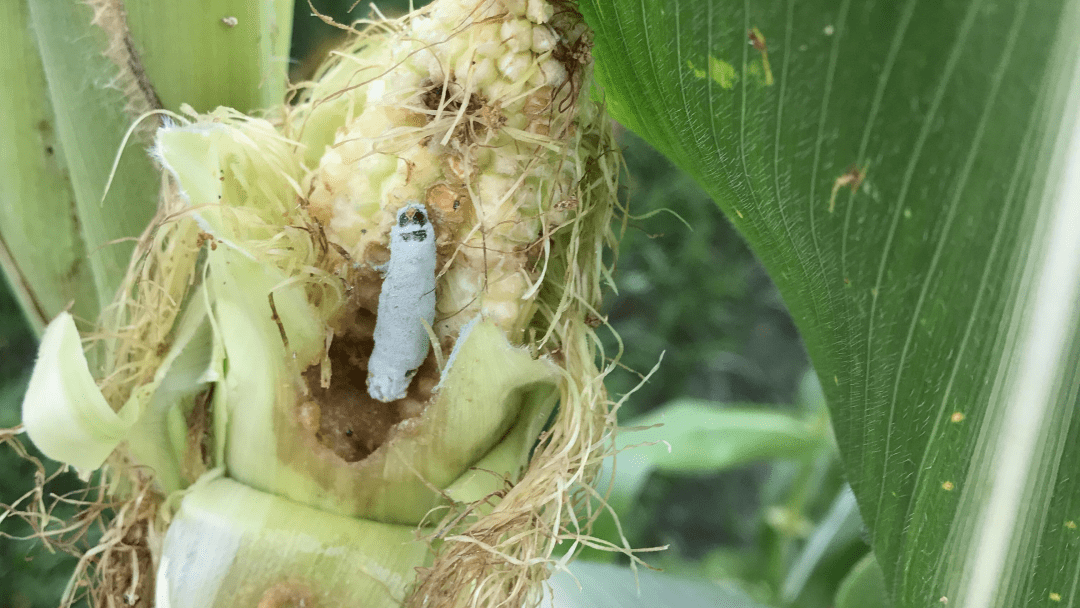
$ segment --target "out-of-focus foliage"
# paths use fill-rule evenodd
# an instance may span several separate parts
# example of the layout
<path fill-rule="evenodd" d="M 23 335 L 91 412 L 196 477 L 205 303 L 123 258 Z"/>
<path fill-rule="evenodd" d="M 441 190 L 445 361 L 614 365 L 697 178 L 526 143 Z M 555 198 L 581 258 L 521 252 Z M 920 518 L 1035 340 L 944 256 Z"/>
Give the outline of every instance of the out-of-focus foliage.
<path fill-rule="evenodd" d="M 622 137 L 628 173 L 627 183 L 631 214 L 653 214 L 632 220 L 620 248 L 618 264 L 618 295 L 611 300 L 608 318 L 628 348 L 620 362 L 641 374 L 650 370 L 664 352 L 661 374 L 639 389 L 623 414 L 634 415 L 678 396 L 707 398 L 727 402 L 790 403 L 808 363 L 795 329 L 774 286 L 734 228 L 693 180 L 631 133 Z M 608 386 L 616 395 L 630 390 L 641 380 L 637 374 L 622 371 L 614 373 Z M 615 341 L 607 340 L 608 350 L 614 353 Z"/>

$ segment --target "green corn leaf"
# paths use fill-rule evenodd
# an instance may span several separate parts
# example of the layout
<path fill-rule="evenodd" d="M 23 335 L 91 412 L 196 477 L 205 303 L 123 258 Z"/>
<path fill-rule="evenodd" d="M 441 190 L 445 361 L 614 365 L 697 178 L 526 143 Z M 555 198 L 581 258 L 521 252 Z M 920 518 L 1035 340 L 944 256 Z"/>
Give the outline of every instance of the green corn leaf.
<path fill-rule="evenodd" d="M 842 581 L 835 598 L 835 608 L 888 608 L 888 602 L 882 572 L 872 552 L 860 560 Z"/>
<path fill-rule="evenodd" d="M 826 442 L 824 420 L 810 421 L 784 412 L 757 406 L 723 404 L 693 399 L 680 399 L 642 416 L 623 423 L 615 442 L 618 452 L 613 463 L 606 460 L 598 485 L 610 506 L 620 518 L 623 531 L 632 539 L 642 526 L 633 517 L 633 505 L 653 472 L 681 475 L 709 474 L 757 462 L 782 459 L 799 460 L 813 457 L 816 450 Z M 598 536 L 612 542 L 620 540 L 614 519 L 605 512 L 597 521 L 594 531 Z M 587 550 L 586 558 L 598 561 L 613 558 L 614 554 Z"/>
<path fill-rule="evenodd" d="M 30 5 L 31 23 L 36 35 L 56 119 L 56 131 L 74 193 L 75 214 L 87 253 L 87 258 L 100 308 L 111 302 L 124 276 L 133 247 L 131 240 L 145 229 L 155 210 L 160 179 L 140 145 L 134 145 L 121 158 L 108 194 L 102 199 L 114 160 L 133 118 L 125 110 L 131 101 L 125 95 L 119 67 L 104 54 L 109 38 L 101 28 L 91 23 L 93 11 L 87 4 L 65 0 L 34 0 Z"/>
<path fill-rule="evenodd" d="M 805 587 L 815 569 L 826 557 L 857 541 L 864 528 L 851 488 L 845 487 L 834 500 L 828 511 L 812 532 L 789 568 L 780 590 L 781 601 L 789 604 L 796 600 Z"/>
<path fill-rule="evenodd" d="M 177 0 L 166 2 L 151 0 L 130 0 L 126 3 L 127 21 L 134 47 L 138 53 L 147 77 L 165 108 L 176 110 L 185 102 L 201 113 L 222 105 L 246 112 L 280 104 L 284 97 L 288 66 L 293 0 L 254 2 L 247 0 Z"/>
<path fill-rule="evenodd" d="M 1080 106 L 1080 3 L 1074 0 L 996 3 L 980 0 L 883 2 L 764 0 L 582 0 L 580 7 L 595 33 L 594 58 L 605 98 L 614 115 L 680 164 L 714 196 L 768 268 L 798 324 L 825 389 L 845 467 L 895 606 L 925 606 L 941 600 L 964 606 L 1080 605 L 1076 574 L 1080 566 L 1080 477 L 1080 416 L 1074 416 L 1080 390 L 1078 313 L 1080 266 L 1077 117 Z"/>
<path fill-rule="evenodd" d="M 0 80 L 19 84 L 5 89 L 4 111 L 0 113 L 0 222 L 0 263 L 26 316 L 36 331 L 41 332 L 49 319 L 74 301 L 72 312 L 78 318 L 91 321 L 97 316 L 98 302 L 75 212 L 72 190 L 56 130 L 56 122 L 47 92 L 44 72 L 29 22 L 29 6 L 25 0 L 4 2 L 0 9 L 0 47 L 3 57 L 0 61 Z"/>

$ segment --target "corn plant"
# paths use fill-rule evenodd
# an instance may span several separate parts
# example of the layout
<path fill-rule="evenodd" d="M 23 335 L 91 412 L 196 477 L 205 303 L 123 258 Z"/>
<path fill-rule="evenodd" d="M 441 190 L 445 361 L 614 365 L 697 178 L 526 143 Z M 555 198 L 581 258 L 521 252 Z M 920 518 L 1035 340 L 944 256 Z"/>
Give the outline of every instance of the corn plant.
<path fill-rule="evenodd" d="M 836 595 L 836 606 L 1076 606 L 1078 451 L 1080 227 L 1080 2 L 904 2 L 671 0 L 439 0 L 407 16 L 341 24 L 349 38 L 306 83 L 285 80 L 292 3 L 21 0 L 0 8 L 11 93 L 1 116 L 0 263 L 42 339 L 19 430 L 47 455 L 93 477 L 100 490 L 81 520 L 113 512 L 73 578 L 68 600 L 86 588 L 99 605 L 222 606 L 353 605 L 378 606 L 533 605 L 541 600 L 546 578 L 585 545 L 641 559 L 630 545 L 593 539 L 590 526 L 606 508 L 600 465 L 614 448 L 614 409 L 601 384 L 612 364 L 595 340 L 620 217 L 616 181 L 623 167 L 606 112 L 656 146 L 707 189 L 770 270 L 806 342 L 831 412 L 837 446 L 873 548 Z M 41 494 L 30 497 L 44 536 L 71 526 L 51 520 Z M 655 601 L 709 602 L 709 593 L 684 586 Z M 758 458 L 791 448 L 764 446 Z"/>

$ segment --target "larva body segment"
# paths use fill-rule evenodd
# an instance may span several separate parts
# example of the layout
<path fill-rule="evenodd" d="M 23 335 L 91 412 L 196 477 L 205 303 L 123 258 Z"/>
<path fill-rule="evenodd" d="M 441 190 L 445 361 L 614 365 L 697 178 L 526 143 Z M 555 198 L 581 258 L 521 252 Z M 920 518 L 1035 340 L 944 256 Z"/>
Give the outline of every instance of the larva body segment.
<path fill-rule="evenodd" d="M 393 401 L 404 397 L 417 368 L 421 365 L 427 356 L 430 345 L 430 339 L 425 323 L 430 327 L 434 322 L 436 298 L 435 293 L 436 249 L 434 230 L 424 205 L 414 201 L 398 210 L 396 223 L 391 229 L 390 249 L 391 253 L 378 303 L 374 340 L 375 344 L 369 361 L 368 392 L 372 398 L 385 402 Z"/>

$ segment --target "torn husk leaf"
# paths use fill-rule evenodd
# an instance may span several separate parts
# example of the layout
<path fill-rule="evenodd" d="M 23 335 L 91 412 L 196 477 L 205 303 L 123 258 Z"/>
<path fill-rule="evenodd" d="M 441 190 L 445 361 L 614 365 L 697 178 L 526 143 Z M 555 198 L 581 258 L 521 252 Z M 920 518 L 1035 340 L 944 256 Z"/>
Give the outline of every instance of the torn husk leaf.
<path fill-rule="evenodd" d="M 300 102 L 255 119 L 222 107 L 207 115 L 188 111 L 159 130 L 153 152 L 168 178 L 158 219 L 142 240 L 117 307 L 91 345 L 108 354 L 97 372 L 100 406 L 132 417 L 98 452 L 121 443 L 111 462 L 117 476 L 147 471 L 161 509 L 154 530 L 167 535 L 163 552 L 156 547 L 158 604 L 261 606 L 306 602 L 376 606 L 515 606 L 537 601 L 559 544 L 586 538 L 600 498 L 590 485 L 609 446 L 612 422 L 591 320 L 598 317 L 621 161 L 602 107 L 589 98 L 589 35 L 570 3 L 529 0 L 438 0 L 423 10 L 358 31 L 303 93 Z M 373 391 L 374 372 L 392 380 Z M 434 320 L 423 312 L 433 292 Z"/>
<path fill-rule="evenodd" d="M 75 323 L 70 314 L 62 312 L 46 328 L 39 346 L 38 357 L 23 402 L 22 419 L 28 435 L 37 447 L 49 457 L 87 471 L 99 468 L 136 422 L 140 413 L 136 402 L 123 407 L 117 412 L 107 403 L 90 372 Z"/>

